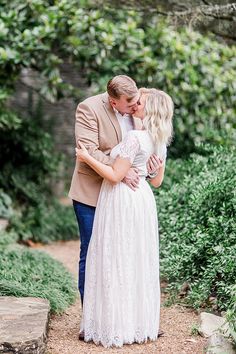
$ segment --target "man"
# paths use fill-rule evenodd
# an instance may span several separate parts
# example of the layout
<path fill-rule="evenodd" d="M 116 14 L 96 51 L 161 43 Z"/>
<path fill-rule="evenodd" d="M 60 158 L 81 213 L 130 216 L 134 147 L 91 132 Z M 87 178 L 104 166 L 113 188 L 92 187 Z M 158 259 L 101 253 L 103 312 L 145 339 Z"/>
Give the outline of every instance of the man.
<path fill-rule="evenodd" d="M 124 75 L 117 75 L 107 83 L 107 92 L 89 98 L 79 104 L 76 111 L 76 119 L 75 128 L 76 144 L 78 147 L 78 141 L 82 142 L 86 147 L 91 155 L 98 160 L 108 165 L 113 162 L 109 155 L 112 148 L 120 142 L 129 130 L 140 128 L 141 121 L 132 117 L 136 110 L 139 104 L 140 94 L 135 82 L 129 77 Z M 78 285 L 81 297 L 82 305 L 83 303 L 85 274 L 86 258 L 89 242 L 91 237 L 96 204 L 101 186 L 102 182 L 102 178 L 93 170 L 87 165 L 76 160 L 76 163 L 69 193 L 69 197 L 73 200 L 73 204 L 79 227 L 81 244 L 80 249 L 79 274 L 79 280 Z M 138 186 L 139 181 L 138 170 L 131 168 L 123 181 L 134 191 Z M 157 171 L 158 164 L 158 160 L 155 155 L 150 158 L 148 165 L 148 173 Z"/>

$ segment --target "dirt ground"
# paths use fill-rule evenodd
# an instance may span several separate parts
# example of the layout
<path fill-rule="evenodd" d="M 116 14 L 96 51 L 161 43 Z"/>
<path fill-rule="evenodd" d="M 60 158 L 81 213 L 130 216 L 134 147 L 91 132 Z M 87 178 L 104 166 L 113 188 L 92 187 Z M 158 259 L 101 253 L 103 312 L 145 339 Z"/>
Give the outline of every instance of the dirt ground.
<path fill-rule="evenodd" d="M 87 343 L 78 340 L 79 323 L 81 316 L 81 306 L 79 296 L 75 303 L 71 306 L 61 315 L 55 315 L 51 317 L 49 328 L 49 332 L 47 348 L 47 354 L 106 354 L 104 353 L 118 354 L 203 354 L 206 343 L 206 339 L 199 336 L 192 335 L 191 332 L 198 322 L 198 315 L 192 310 L 182 306 L 178 305 L 167 307 L 163 305 L 164 299 L 163 295 L 161 311 L 161 320 L 160 327 L 164 332 L 164 336 L 159 338 L 154 342 L 150 342 L 143 344 L 138 344 L 126 345 L 121 348 L 111 348 L 107 349 L 101 346 L 98 346 L 92 343 Z M 76 278 L 77 276 L 77 267 L 79 251 L 79 241 L 70 241 L 66 242 L 58 242 L 51 245 L 37 247 L 63 263 Z"/>

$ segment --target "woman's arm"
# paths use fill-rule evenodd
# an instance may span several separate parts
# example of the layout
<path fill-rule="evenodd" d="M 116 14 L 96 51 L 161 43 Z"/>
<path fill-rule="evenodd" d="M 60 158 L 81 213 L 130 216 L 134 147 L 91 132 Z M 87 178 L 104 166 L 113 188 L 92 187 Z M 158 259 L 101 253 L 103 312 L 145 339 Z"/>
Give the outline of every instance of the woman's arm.
<path fill-rule="evenodd" d="M 131 166 L 131 163 L 128 158 L 123 158 L 117 157 L 112 166 L 109 166 L 102 163 L 98 161 L 90 155 L 84 145 L 80 142 L 79 144 L 81 148 L 79 149 L 76 148 L 76 152 L 77 158 L 81 161 L 86 163 L 102 177 L 106 179 L 112 183 L 116 184 L 122 181 L 122 180 L 126 175 Z"/>
<path fill-rule="evenodd" d="M 149 180 L 150 184 L 156 188 L 160 187 L 162 183 L 164 178 L 165 166 L 164 164 L 159 168 L 157 176 L 152 179 Z"/>

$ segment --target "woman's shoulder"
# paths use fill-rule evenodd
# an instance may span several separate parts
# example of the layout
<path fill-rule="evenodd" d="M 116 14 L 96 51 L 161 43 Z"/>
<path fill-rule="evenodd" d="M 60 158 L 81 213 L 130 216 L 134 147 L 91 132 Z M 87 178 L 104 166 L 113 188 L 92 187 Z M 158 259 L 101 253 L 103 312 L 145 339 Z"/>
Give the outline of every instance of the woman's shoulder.
<path fill-rule="evenodd" d="M 155 149 L 155 153 L 162 159 L 165 160 L 167 156 L 167 148 L 166 144 L 163 143 L 163 144 L 158 145 Z"/>

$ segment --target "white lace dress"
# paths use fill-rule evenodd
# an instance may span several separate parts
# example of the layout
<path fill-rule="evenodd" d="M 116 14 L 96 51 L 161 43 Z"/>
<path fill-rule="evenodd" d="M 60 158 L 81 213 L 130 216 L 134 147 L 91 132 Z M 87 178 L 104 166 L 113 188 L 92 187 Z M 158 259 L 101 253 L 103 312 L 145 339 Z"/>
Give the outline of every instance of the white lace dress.
<path fill-rule="evenodd" d="M 140 172 L 140 181 L 138 190 L 132 191 L 127 185 L 122 182 L 114 186 L 104 179 L 102 186 L 96 210 L 92 235 L 87 255 L 85 287 L 82 322 L 80 330 L 85 332 L 85 341 L 93 341 L 97 344 L 101 344 L 105 347 L 115 346 L 119 347 L 124 344 L 139 343 L 157 339 L 159 326 L 160 300 L 159 269 L 159 250 L 157 214 L 154 196 L 150 187 L 145 178 L 147 174 L 146 163 L 149 157 L 154 151 L 152 140 L 147 131 L 133 131 L 129 132 L 123 141 L 112 149 L 111 155 L 114 159 L 118 155 L 131 161 L 133 167 L 137 167 Z M 163 146 L 162 159 L 166 154 L 166 148 Z"/>

